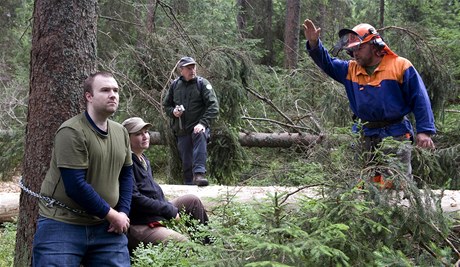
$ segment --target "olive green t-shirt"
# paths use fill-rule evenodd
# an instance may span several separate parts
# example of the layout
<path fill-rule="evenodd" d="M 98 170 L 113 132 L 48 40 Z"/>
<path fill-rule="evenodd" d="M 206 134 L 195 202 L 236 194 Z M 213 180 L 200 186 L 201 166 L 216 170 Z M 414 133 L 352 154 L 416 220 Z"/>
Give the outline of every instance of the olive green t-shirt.
<path fill-rule="evenodd" d="M 54 145 L 49 169 L 42 184 L 40 194 L 51 197 L 65 204 L 70 207 L 82 210 L 83 208 L 77 204 L 71 199 L 66 194 L 59 167 L 74 169 L 86 169 L 86 182 L 91 185 L 101 198 L 105 200 L 110 207 L 115 207 L 119 198 L 119 177 L 122 167 L 132 165 L 129 136 L 125 128 L 120 124 L 113 121 L 109 120 L 107 134 L 103 134 L 97 131 L 89 122 L 84 113 L 82 113 L 68 120 L 62 124 L 56 133 L 54 141 Z M 57 206 L 49 207 L 45 205 L 44 201 L 39 201 L 39 211 L 42 216 L 69 223 L 76 224 L 88 225 L 100 223 L 103 219 L 87 214 L 78 214 Z"/>

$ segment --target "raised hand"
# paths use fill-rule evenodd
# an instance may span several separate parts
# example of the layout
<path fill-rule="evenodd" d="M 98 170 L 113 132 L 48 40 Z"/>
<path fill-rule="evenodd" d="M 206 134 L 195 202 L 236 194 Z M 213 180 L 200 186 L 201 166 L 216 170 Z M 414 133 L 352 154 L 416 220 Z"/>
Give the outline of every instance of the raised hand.
<path fill-rule="evenodd" d="M 313 22 L 309 19 L 306 19 L 303 24 L 304 30 L 304 34 L 306 39 L 309 43 L 311 48 L 315 48 L 317 46 L 321 30 L 321 28 L 316 28 L 316 27 Z"/>

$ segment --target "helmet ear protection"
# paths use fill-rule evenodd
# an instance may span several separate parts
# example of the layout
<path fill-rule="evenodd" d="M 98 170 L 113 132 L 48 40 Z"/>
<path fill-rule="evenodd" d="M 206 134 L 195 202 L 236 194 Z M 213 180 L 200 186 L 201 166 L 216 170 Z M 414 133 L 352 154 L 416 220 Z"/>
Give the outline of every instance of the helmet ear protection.
<path fill-rule="evenodd" d="M 379 50 L 380 50 L 384 48 L 386 44 L 385 43 L 379 34 L 375 29 L 376 28 L 370 27 L 368 30 L 368 34 L 365 35 L 373 35 L 377 36 L 373 38 L 369 43 L 373 45 Z M 363 40 L 365 38 L 364 36 Z"/>

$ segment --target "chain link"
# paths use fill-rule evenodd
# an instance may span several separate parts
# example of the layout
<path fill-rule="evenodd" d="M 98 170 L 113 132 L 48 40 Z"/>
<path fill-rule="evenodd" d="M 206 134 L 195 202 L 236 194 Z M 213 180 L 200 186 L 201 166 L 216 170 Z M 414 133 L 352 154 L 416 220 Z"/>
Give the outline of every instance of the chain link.
<path fill-rule="evenodd" d="M 21 177 L 19 184 L 20 187 L 23 191 L 32 196 L 40 199 L 45 201 L 45 205 L 50 208 L 51 208 L 55 205 L 57 206 L 78 214 L 86 214 L 86 212 L 78 209 L 72 208 L 61 202 L 57 200 L 47 196 L 44 196 L 40 194 L 33 191 L 26 186 L 25 186 L 23 182 L 23 178 Z"/>

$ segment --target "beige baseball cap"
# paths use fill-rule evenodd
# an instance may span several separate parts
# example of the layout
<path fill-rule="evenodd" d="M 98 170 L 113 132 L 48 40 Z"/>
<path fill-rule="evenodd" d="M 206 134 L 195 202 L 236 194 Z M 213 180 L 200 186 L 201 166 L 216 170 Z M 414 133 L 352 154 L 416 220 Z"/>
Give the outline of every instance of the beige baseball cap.
<path fill-rule="evenodd" d="M 141 130 L 145 127 L 147 127 L 149 128 L 153 126 L 152 124 L 145 122 L 144 122 L 142 118 L 138 117 L 133 117 L 126 119 L 122 124 L 128 131 L 128 133 L 135 133 Z"/>

